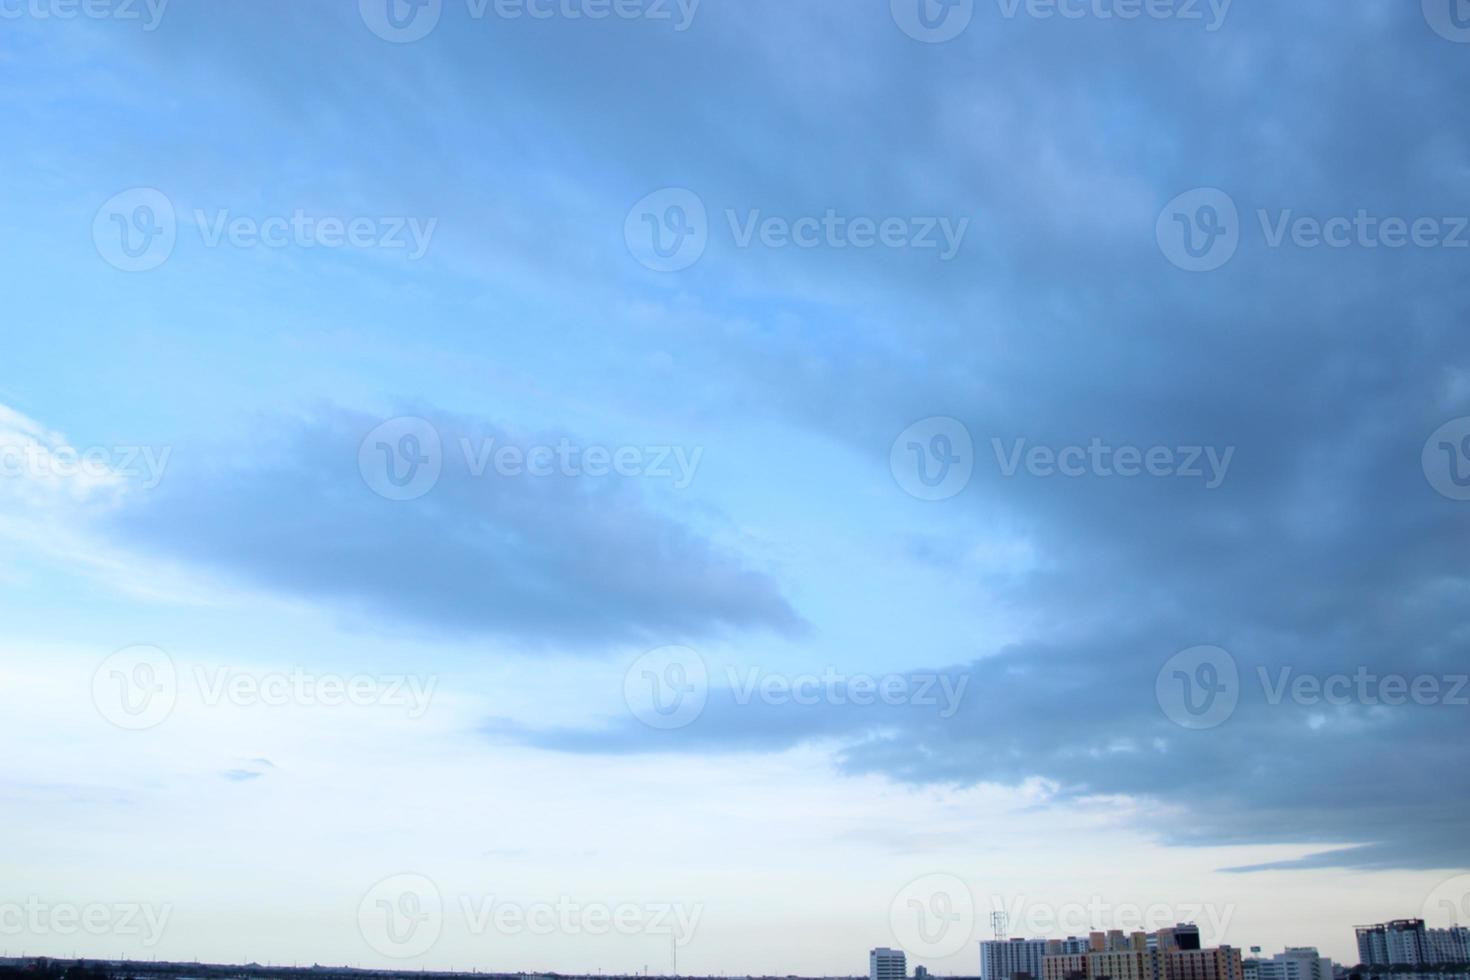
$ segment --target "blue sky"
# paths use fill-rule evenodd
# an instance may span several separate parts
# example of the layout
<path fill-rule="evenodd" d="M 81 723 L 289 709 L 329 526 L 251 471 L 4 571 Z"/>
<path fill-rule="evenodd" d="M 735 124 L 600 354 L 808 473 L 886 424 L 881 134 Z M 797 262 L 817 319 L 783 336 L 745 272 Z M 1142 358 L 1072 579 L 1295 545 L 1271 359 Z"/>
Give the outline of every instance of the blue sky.
<path fill-rule="evenodd" d="M 670 937 L 651 925 L 612 935 L 474 928 L 480 900 L 699 910 L 677 964 L 683 972 L 855 974 L 869 946 L 902 943 L 935 971 L 973 974 L 992 905 L 1044 933 L 1047 910 L 1092 902 L 1085 927 L 1124 925 L 1131 907 L 1214 919 L 1234 945 L 1311 945 L 1348 960 L 1352 924 L 1467 906 L 1464 563 L 1470 435 L 1466 332 L 1470 207 L 1464 0 L 1197 4 L 963 2 L 538 4 L 428 3 L 213 4 L 32 1 L 3 6 L 5 355 L 0 365 L 0 680 L 9 752 L 0 767 L 8 845 L 0 907 L 139 903 L 170 915 L 159 936 L 0 926 L 0 950 L 575 971 L 669 969 Z M 432 944 L 386 946 L 367 919 L 405 874 L 443 901 Z M 962 888 L 972 903 L 940 941 L 907 930 L 908 901 Z M 174 678 L 144 725 L 112 701 L 140 663 Z M 330 704 L 301 677 L 365 684 L 353 703 Z M 1384 676 L 1422 686 L 1397 705 Z"/>

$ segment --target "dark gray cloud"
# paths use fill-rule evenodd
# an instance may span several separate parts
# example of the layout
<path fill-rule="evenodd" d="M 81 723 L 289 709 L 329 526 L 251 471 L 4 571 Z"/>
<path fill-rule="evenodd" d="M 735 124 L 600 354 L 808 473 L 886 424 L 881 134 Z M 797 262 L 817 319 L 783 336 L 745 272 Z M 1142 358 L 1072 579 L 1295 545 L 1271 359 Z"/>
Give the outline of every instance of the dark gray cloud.
<path fill-rule="evenodd" d="M 1159 835 L 1176 844 L 1349 843 L 1290 866 L 1467 868 L 1470 710 L 1460 706 L 1326 709 L 1263 703 L 1256 669 L 1449 675 L 1466 671 L 1470 621 L 1464 554 L 1470 511 L 1429 488 L 1418 460 L 1425 440 L 1445 419 L 1470 414 L 1470 253 L 1463 249 L 1269 248 L 1257 214 L 1443 216 L 1470 214 L 1470 106 L 1446 97 L 1470 80 L 1470 49 L 1433 35 L 1416 4 L 1310 2 L 1286 6 L 1237 3 L 1219 33 L 1180 23 L 1002 20 L 983 2 L 967 35 L 936 49 L 910 43 L 882 23 L 840 23 L 788 5 L 723 36 L 750 48 L 732 55 L 713 33 L 692 49 L 729 67 L 780 49 L 802 52 L 798 62 L 740 82 L 798 92 L 749 126 L 680 103 L 720 104 L 720 80 L 668 92 L 670 114 L 695 130 L 673 145 L 606 133 L 617 160 L 706 189 L 711 200 L 805 214 L 829 205 L 973 214 L 976 224 L 959 261 L 943 266 L 906 256 L 713 252 L 689 277 L 701 299 L 668 300 L 666 347 L 718 399 L 722 376 L 744 399 L 829 436 L 885 467 L 891 439 L 914 419 L 952 414 L 976 435 L 977 473 L 967 493 L 945 505 L 1029 544 L 1035 567 L 1000 575 L 967 566 L 968 538 L 913 537 L 902 550 L 934 562 L 1035 623 L 1036 642 L 977 659 L 965 709 L 951 720 L 893 708 L 741 706 L 720 688 L 697 723 L 671 734 L 628 723 L 546 732 L 497 723 L 489 731 L 556 750 L 592 753 L 779 749 L 815 738 L 839 738 L 844 769 L 922 783 L 1055 779 L 1065 795 L 1136 793 L 1171 805 Z M 989 440 L 1084 446 L 1095 436 L 1115 445 L 1235 447 L 1227 482 L 1214 491 L 1185 481 L 1002 477 Z M 1200 733 L 1173 726 L 1154 699 L 1156 672 L 1174 652 L 1204 642 L 1228 647 L 1248 680 L 1246 699 L 1228 724 Z M 1202 185 L 1224 188 L 1240 207 L 1244 240 L 1232 263 L 1206 276 L 1174 269 L 1154 242 L 1155 218 L 1174 195 Z M 832 87 L 813 96 L 794 77 L 827 65 Z M 728 327 L 690 337 L 675 327 L 692 317 Z M 761 167 L 779 156 L 802 166 Z"/>
<path fill-rule="evenodd" d="M 1156 679 L 1175 650 L 1148 635 L 1134 634 L 1107 645 L 1070 648 L 1019 647 L 969 664 L 903 674 L 917 702 L 851 704 L 844 685 L 811 705 L 771 702 L 717 678 L 704 711 L 684 729 L 657 731 L 630 717 L 587 728 L 539 728 L 497 719 L 486 726 L 486 735 L 555 751 L 595 754 L 779 751 L 819 739 L 839 745 L 839 766 L 849 774 L 881 774 L 915 784 L 968 785 L 983 781 L 1015 785 L 1040 776 L 1056 785 L 1055 799 L 1076 801 L 1093 795 L 1126 794 L 1167 804 L 1171 817 L 1156 829 L 1163 840 L 1176 845 L 1319 843 L 1324 850 L 1306 859 L 1261 867 L 1455 868 L 1470 864 L 1463 814 L 1470 783 L 1462 751 L 1470 707 L 1460 704 L 1318 705 L 1270 699 L 1283 659 L 1236 657 L 1242 678 L 1240 706 L 1217 728 L 1191 731 L 1174 723 L 1156 698 Z M 1351 668 L 1338 650 L 1319 658 L 1304 650 L 1291 659 L 1292 675 Z M 952 691 L 967 677 L 957 712 L 949 713 L 937 686 L 922 698 L 918 681 L 933 674 L 949 679 Z M 1444 664 L 1431 658 L 1393 655 L 1379 672 L 1444 672 Z"/>
<path fill-rule="evenodd" d="M 1035 625 L 1031 644 L 976 653 L 965 710 L 949 720 L 893 709 L 740 705 L 719 690 L 694 726 L 666 734 L 628 724 L 548 732 L 493 724 L 496 735 L 575 752 L 777 749 L 821 736 L 843 741 L 843 767 L 921 783 L 1053 778 L 1066 794 L 1139 793 L 1173 805 L 1162 835 L 1178 844 L 1357 842 L 1295 866 L 1470 867 L 1465 840 L 1467 710 L 1457 707 L 1324 710 L 1246 701 L 1226 725 L 1203 733 L 1173 727 L 1154 701 L 1155 674 L 1172 652 L 1204 642 L 1227 646 L 1245 670 L 1463 672 L 1470 633 L 1464 553 L 1470 510 L 1431 491 L 1418 464 L 1423 441 L 1445 419 L 1470 414 L 1470 253 L 1462 249 L 1268 247 L 1256 212 L 1413 218 L 1470 214 L 1470 47 L 1436 36 L 1413 1 L 1236 3 L 1218 32 L 1188 22 L 1007 18 L 983 0 L 967 33 L 943 46 L 918 45 L 895 29 L 882 2 L 834 14 L 830 5 L 752 0 L 707 4 L 684 35 L 639 24 L 473 24 L 451 15 L 431 39 L 398 49 L 367 36 L 348 9 L 326 44 L 271 45 L 264 64 L 204 13 L 185 11 L 174 22 L 191 57 L 233 64 L 269 97 L 309 86 L 312 100 L 279 99 L 306 148 L 333 162 L 362 133 L 392 133 L 359 178 L 415 186 L 457 247 L 513 254 L 549 283 L 568 363 L 594 363 L 688 411 L 783 419 L 850 447 L 882 478 L 892 438 L 916 418 L 952 414 L 976 435 L 978 463 L 949 539 L 914 532 L 894 549 L 934 563 Z M 515 581 L 492 553 L 448 542 L 425 583 L 383 565 L 382 554 L 462 526 L 421 513 L 369 549 L 334 557 L 330 576 L 300 542 L 265 542 L 304 562 L 259 559 L 246 541 L 205 540 L 259 576 L 462 625 L 500 618 L 555 631 L 566 613 L 636 629 L 694 620 L 783 626 L 795 618 L 768 580 L 724 559 L 659 563 L 651 577 L 532 551 L 558 604 L 521 582 L 502 603 L 460 577 L 488 566 L 496 581 Z M 673 279 L 643 276 L 624 253 L 621 222 L 634 200 L 667 184 L 697 189 L 718 224 L 725 207 L 777 214 L 956 214 L 974 219 L 960 258 L 943 266 L 926 254 L 738 249 L 716 238 L 702 262 Z M 1235 447 L 1227 482 L 1213 492 L 1183 481 L 1002 477 L 989 440 L 1084 446 L 1095 436 L 1114 444 Z M 1154 242 L 1155 218 L 1174 195 L 1203 185 L 1225 189 L 1241 209 L 1243 241 L 1233 262 L 1205 276 L 1174 269 Z M 975 519 L 1026 543 L 1036 561 L 1004 576 L 968 564 Z M 253 4 L 233 14 L 266 37 L 327 30 L 299 7 Z M 422 173 L 517 175 L 528 151 L 548 179 L 421 181 Z M 572 505 L 573 524 L 602 541 L 602 508 Z M 353 65 L 322 85 L 315 52 L 326 48 Z M 448 313 L 423 336 L 472 347 Z M 236 512 L 242 538 L 268 495 L 266 483 Z M 635 315 L 609 350 L 607 310 Z M 639 368 L 653 354 L 680 369 L 652 379 Z M 371 92 L 361 103 L 334 97 L 334 84 Z M 691 565 L 708 575 L 692 594 L 682 574 Z"/>
<path fill-rule="evenodd" d="M 409 500 L 386 499 L 369 485 L 378 473 L 359 466 L 359 448 L 384 420 L 341 409 L 325 409 L 306 419 L 266 422 L 256 430 L 249 458 L 180 452 L 164 484 L 111 516 L 111 530 L 132 545 L 196 564 L 270 591 L 323 601 L 367 622 L 395 621 L 442 635 L 496 635 L 533 645 L 554 642 L 603 647 L 650 638 L 695 637 L 746 628 L 798 633 L 804 626 L 770 575 L 751 568 L 696 528 L 654 511 L 632 477 L 571 475 L 558 464 L 553 476 L 537 476 L 508 464 L 499 471 L 484 448 L 588 446 L 562 433 L 522 434 L 429 410 L 417 411 L 437 429 L 443 471 L 423 496 Z"/>

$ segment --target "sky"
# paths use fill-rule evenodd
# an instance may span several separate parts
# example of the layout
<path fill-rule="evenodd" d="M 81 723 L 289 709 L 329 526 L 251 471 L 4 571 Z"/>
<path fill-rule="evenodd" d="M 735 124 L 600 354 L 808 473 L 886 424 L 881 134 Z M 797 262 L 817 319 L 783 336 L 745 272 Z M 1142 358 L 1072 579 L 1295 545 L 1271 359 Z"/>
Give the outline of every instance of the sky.
<path fill-rule="evenodd" d="M 1011 935 L 1050 936 L 1198 921 L 1207 941 L 1274 951 L 1302 944 L 1354 963 L 1353 925 L 1413 916 L 1470 924 L 1470 617 L 1462 542 L 1470 525 L 1470 102 L 1470 5 L 1463 0 L 896 0 L 841 5 L 830 0 L 0 0 L 5 313 L 0 378 L 0 952 L 444 969 L 860 975 L 872 946 L 899 946 L 936 973 L 973 975 L 998 911 Z"/>

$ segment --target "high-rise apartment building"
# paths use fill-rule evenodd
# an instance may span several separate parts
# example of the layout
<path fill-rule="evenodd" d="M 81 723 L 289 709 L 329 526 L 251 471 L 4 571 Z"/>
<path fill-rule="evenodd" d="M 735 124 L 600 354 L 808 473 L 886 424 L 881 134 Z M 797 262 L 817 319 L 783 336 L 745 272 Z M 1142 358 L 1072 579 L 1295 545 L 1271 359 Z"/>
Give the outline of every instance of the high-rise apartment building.
<path fill-rule="evenodd" d="M 1041 980 L 1244 980 L 1244 965 L 1240 950 L 1227 946 L 1205 949 L 1201 947 L 1198 928 L 1192 924 L 1182 924 L 1153 933 L 1136 932 L 1126 935 L 1120 930 L 1090 933 L 1086 952 L 1064 952 L 1057 940 L 1043 958 Z"/>
<path fill-rule="evenodd" d="M 1315 947 L 1291 947 L 1269 959 L 1254 960 L 1256 980 L 1334 980 L 1334 966 L 1330 959 L 1321 956 Z"/>
<path fill-rule="evenodd" d="M 1047 952 L 1048 940 L 1015 938 L 1003 940 L 989 940 L 981 942 L 981 980 L 1012 980 L 1020 973 L 1032 978 L 1041 978 L 1043 974 L 1043 959 Z"/>
<path fill-rule="evenodd" d="M 1427 936 L 1424 922 L 1420 919 L 1407 919 L 1366 926 L 1361 926 L 1356 929 L 1360 963 L 1371 966 L 1391 966 L 1395 965 L 1420 966 L 1430 962 Z"/>
<path fill-rule="evenodd" d="M 1244 971 L 1241 951 L 1229 946 L 1205 949 L 1182 949 L 1162 950 L 1163 970 L 1163 980 L 1243 980 Z"/>
<path fill-rule="evenodd" d="M 1470 964 L 1470 930 L 1463 926 L 1456 926 L 1446 929 L 1426 929 L 1426 947 L 1430 964 Z"/>
<path fill-rule="evenodd" d="M 869 980 L 906 980 L 906 957 L 903 951 L 884 947 L 870 950 L 869 971 Z"/>

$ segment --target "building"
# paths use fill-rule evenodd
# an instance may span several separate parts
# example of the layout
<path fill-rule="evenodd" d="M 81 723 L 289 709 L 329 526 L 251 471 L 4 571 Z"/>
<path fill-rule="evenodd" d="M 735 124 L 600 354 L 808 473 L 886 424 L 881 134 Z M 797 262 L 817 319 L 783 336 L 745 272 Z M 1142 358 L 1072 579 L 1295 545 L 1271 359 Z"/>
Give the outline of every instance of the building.
<path fill-rule="evenodd" d="M 1420 966 L 1430 963 L 1428 944 L 1425 925 L 1422 919 L 1407 919 L 1366 926 L 1359 926 L 1356 930 L 1360 963 L 1369 966 Z"/>
<path fill-rule="evenodd" d="M 1244 980 L 1243 958 L 1240 950 L 1229 946 L 1222 946 L 1208 949 L 1187 949 L 1181 948 L 1161 951 L 1164 968 L 1162 980 Z M 1327 980 L 1331 980 L 1330 973 Z"/>
<path fill-rule="evenodd" d="M 1269 959 L 1254 960 L 1256 980 L 1334 980 L 1334 965 L 1330 959 L 1320 956 L 1316 947 L 1292 947 Z"/>
<path fill-rule="evenodd" d="M 1059 951 L 1053 953 L 1049 952 L 1043 959 L 1042 980 L 1084 980 L 1087 975 L 1087 952 L 1070 953 Z"/>
<path fill-rule="evenodd" d="M 981 942 L 981 980 L 1015 980 L 1020 974 L 1030 978 L 1041 978 L 1043 974 L 1043 959 L 1047 952 L 1049 940 L 1015 938 L 1004 940 L 989 940 Z"/>
<path fill-rule="evenodd" d="M 1454 964 L 1470 964 L 1470 930 L 1463 926 L 1457 926 L 1447 929 L 1426 929 L 1426 947 L 1429 958 L 1428 962 L 1435 965 Z"/>
<path fill-rule="evenodd" d="M 1090 933 L 1085 951 L 1080 950 L 1080 940 L 1052 941 L 1043 958 L 1041 980 L 1245 980 L 1245 966 L 1240 950 L 1227 946 L 1202 949 L 1198 927 L 1192 924 L 1180 924 L 1154 933 L 1135 932 L 1126 935 L 1120 930 Z M 1319 980 L 1332 980 L 1330 975 Z"/>
<path fill-rule="evenodd" d="M 906 959 L 904 951 L 883 947 L 870 950 L 869 971 L 869 980 L 906 980 Z"/>
<path fill-rule="evenodd" d="M 1196 951 L 1202 949 L 1199 927 L 1191 922 L 1168 928 L 1160 929 L 1157 933 L 1153 934 L 1154 944 L 1157 948 Z"/>

